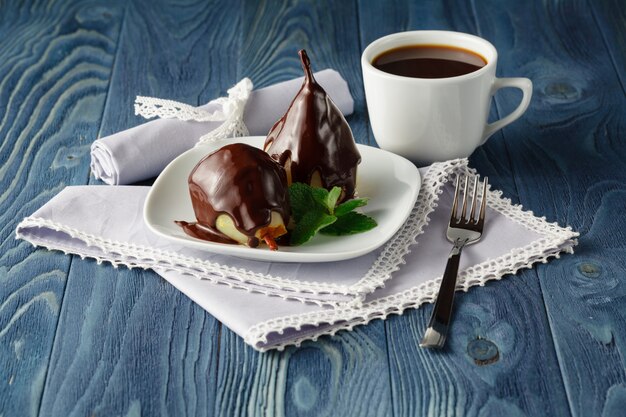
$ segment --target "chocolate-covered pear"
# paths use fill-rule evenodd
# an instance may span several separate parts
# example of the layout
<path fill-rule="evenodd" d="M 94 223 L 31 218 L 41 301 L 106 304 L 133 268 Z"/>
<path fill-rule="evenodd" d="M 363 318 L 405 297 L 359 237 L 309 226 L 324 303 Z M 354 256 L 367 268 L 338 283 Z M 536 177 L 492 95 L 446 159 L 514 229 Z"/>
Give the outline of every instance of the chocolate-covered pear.
<path fill-rule="evenodd" d="M 197 223 L 177 222 L 189 235 L 198 238 L 223 243 L 237 243 L 254 247 L 258 246 L 260 241 L 265 241 L 274 251 L 277 247 L 274 239 L 286 233 L 286 227 L 290 214 L 286 172 L 262 150 L 245 144 L 238 143 L 225 146 L 212 153 L 199 162 L 188 177 L 189 189 Z"/>
<path fill-rule="evenodd" d="M 341 201 L 354 197 L 357 166 L 361 159 L 350 128 L 343 115 L 324 90 L 314 79 L 308 57 L 305 51 L 301 50 L 299 54 L 305 74 L 304 82 L 284 116 L 272 127 L 266 139 L 264 148 L 270 156 L 286 169 L 289 185 L 293 182 L 300 182 L 329 189 L 338 185 L 342 190 Z"/>

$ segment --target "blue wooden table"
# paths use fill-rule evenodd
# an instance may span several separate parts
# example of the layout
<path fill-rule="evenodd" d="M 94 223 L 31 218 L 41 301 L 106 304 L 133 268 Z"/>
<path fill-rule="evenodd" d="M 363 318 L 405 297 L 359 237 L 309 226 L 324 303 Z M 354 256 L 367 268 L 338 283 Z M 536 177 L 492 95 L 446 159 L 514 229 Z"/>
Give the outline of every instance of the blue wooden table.
<path fill-rule="evenodd" d="M 626 6 L 622 0 L 528 0 L 306 1 L 262 2 L 238 0 L 88 0 L 66 1 L 0 1 L 0 416 L 238 416 L 253 415 L 318 416 L 626 416 Z M 95 139 L 141 123 L 131 110 L 135 95 L 150 95 L 201 105 L 247 75 L 260 87 L 301 75 L 296 50 L 306 47 L 316 68 L 335 67 L 348 81 L 357 105 L 349 120 L 358 142 L 376 144 L 368 125 L 359 61 L 364 46 L 384 34 L 412 29 L 449 29 L 477 34 L 493 42 L 500 52 L 499 76 L 526 76 L 534 81 L 534 97 L 526 114 L 475 151 L 470 163 L 517 204 L 581 232 L 577 253 L 459 295 L 449 349 L 443 352 L 423 351 L 417 345 L 431 311 L 431 305 L 281 352 L 259 353 L 154 273 L 124 270 L 39 249 L 14 239 L 15 225 L 66 186 L 96 182 L 89 174 L 89 145 Z M 520 98 L 505 91 L 494 100 L 493 117 L 509 112 Z"/>

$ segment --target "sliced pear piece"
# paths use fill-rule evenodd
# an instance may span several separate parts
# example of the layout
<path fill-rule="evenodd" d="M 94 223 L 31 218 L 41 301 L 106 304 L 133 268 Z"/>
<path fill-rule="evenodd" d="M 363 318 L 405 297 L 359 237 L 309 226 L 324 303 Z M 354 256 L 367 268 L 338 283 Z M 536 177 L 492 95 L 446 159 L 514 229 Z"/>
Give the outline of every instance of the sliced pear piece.
<path fill-rule="evenodd" d="M 292 180 L 291 163 L 291 158 L 287 158 L 284 164 L 284 168 L 286 173 L 287 179 L 287 184 L 290 185 L 292 184 Z"/>
<path fill-rule="evenodd" d="M 311 178 L 310 183 L 309 185 L 313 187 L 323 187 L 321 176 L 318 170 L 315 170 L 312 175 Z"/>
<path fill-rule="evenodd" d="M 287 230 L 283 220 L 281 214 L 275 211 L 272 211 L 270 224 L 256 231 L 255 236 L 259 241 L 263 241 L 273 250 L 277 250 L 275 239 L 287 233 Z M 217 217 L 216 224 L 216 229 L 226 236 L 240 244 L 245 245 L 249 245 L 249 237 L 240 231 L 237 228 L 232 218 L 227 214 L 222 214 Z"/>
<path fill-rule="evenodd" d="M 222 214 L 217 217 L 216 222 L 216 229 L 223 234 L 233 240 L 243 245 L 247 245 L 248 241 L 248 237 L 237 229 L 234 222 L 231 217 L 227 214 Z"/>

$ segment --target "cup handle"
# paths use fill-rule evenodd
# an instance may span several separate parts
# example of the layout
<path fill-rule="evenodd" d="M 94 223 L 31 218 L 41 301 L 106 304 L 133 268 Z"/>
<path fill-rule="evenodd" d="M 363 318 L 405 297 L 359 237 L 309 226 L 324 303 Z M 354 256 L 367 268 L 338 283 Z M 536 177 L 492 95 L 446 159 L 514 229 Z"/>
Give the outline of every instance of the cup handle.
<path fill-rule="evenodd" d="M 530 79 L 526 78 L 496 78 L 492 87 L 491 92 L 492 97 L 500 88 L 509 88 L 511 87 L 520 89 L 523 94 L 521 101 L 517 108 L 505 117 L 492 123 L 487 124 L 485 128 L 482 140 L 482 143 L 485 143 L 487 139 L 497 131 L 519 118 L 527 109 L 531 99 L 532 93 L 532 83 Z"/>

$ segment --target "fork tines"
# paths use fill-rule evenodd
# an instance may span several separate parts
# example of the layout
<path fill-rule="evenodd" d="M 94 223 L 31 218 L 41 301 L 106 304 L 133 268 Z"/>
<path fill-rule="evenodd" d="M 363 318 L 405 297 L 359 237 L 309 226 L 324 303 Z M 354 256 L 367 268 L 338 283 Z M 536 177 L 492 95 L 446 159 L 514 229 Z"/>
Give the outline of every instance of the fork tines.
<path fill-rule="evenodd" d="M 464 180 L 463 192 L 461 192 L 461 179 L 462 175 L 456 175 L 455 193 L 451 212 L 451 224 L 469 224 L 472 219 L 475 219 L 474 224 L 481 225 L 484 223 L 484 218 L 486 206 L 486 200 L 488 185 L 488 179 L 486 176 L 484 179 L 482 188 L 480 208 L 478 219 L 476 219 L 476 214 L 477 202 L 479 198 L 478 193 L 479 180 L 478 176 L 473 176 L 473 186 L 472 194 L 468 195 L 470 181 L 472 180 L 472 177 L 465 175 Z M 458 202 L 460 194 L 463 194 L 462 200 L 463 202 L 460 213 L 458 213 Z M 469 213 L 467 211 L 467 203 L 471 196 L 471 207 Z"/>

